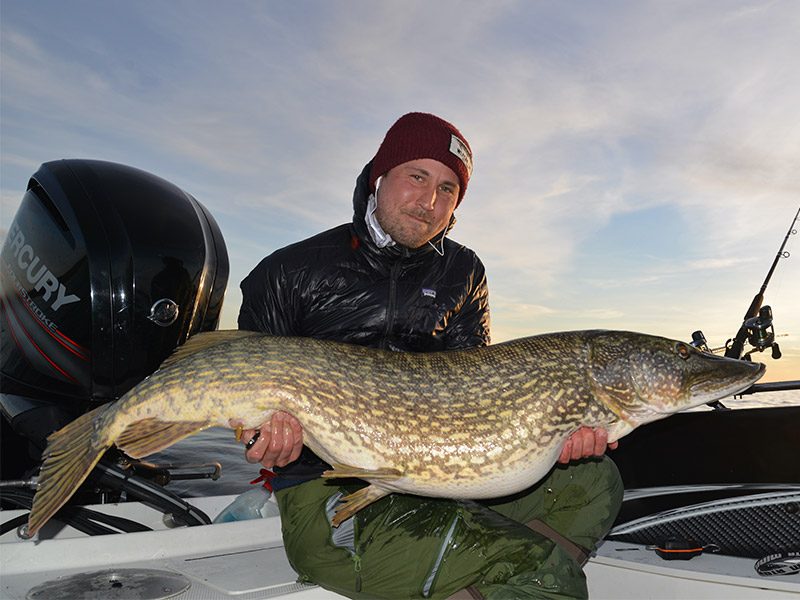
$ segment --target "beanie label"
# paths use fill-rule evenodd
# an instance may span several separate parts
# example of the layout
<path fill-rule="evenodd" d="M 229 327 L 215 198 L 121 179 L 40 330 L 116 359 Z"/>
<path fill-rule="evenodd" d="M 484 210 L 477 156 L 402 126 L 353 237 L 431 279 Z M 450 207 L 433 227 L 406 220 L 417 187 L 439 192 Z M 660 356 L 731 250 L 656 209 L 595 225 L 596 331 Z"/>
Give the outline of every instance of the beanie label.
<path fill-rule="evenodd" d="M 466 143 L 454 134 L 451 134 L 451 141 L 449 149 L 451 153 L 458 157 L 463 163 L 467 169 L 468 177 L 470 177 L 472 172 L 472 155 Z"/>

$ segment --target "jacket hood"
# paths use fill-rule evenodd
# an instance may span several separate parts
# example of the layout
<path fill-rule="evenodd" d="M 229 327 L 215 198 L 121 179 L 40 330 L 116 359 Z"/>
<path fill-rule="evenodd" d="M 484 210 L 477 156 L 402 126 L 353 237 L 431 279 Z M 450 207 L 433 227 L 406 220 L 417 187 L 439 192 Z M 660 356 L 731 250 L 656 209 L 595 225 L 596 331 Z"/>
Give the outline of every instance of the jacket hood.
<path fill-rule="evenodd" d="M 364 240 L 369 239 L 371 242 L 366 223 L 366 213 L 369 197 L 371 193 L 369 185 L 369 180 L 372 164 L 371 160 L 363 169 L 357 179 L 353 195 L 353 210 L 354 208 L 353 223 L 358 237 Z"/>
<path fill-rule="evenodd" d="M 354 233 L 359 240 L 359 244 L 366 243 L 374 252 L 385 252 L 396 253 L 400 255 L 414 254 L 420 252 L 435 251 L 431 244 L 427 243 L 420 247 L 415 249 L 406 248 L 397 244 L 381 249 L 376 246 L 369 233 L 366 221 L 366 212 L 371 191 L 370 184 L 370 177 L 373 161 L 369 161 L 363 169 L 357 179 L 353 197 L 353 206 L 354 210 L 353 225 Z M 447 227 L 433 236 L 432 241 L 439 241 L 443 232 L 445 236 L 449 234 L 456 222 L 455 215 L 452 215 Z"/>

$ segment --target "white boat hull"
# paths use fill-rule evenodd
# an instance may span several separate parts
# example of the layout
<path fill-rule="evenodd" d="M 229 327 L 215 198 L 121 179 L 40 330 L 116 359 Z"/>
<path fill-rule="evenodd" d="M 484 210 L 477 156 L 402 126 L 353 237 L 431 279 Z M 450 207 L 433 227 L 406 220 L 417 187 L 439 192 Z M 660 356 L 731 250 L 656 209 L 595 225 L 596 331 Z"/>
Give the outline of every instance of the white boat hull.
<path fill-rule="evenodd" d="M 765 577 L 758 575 L 754 568 L 755 560 L 721 555 L 703 554 L 686 561 L 665 561 L 642 546 L 623 542 L 603 541 L 597 553 L 585 567 L 590 595 L 593 600 L 678 600 L 711 599 L 740 600 L 799 599 L 800 595 L 800 575 Z"/>
<path fill-rule="evenodd" d="M 297 600 L 335 598 L 340 596 L 315 586 L 300 584 L 284 553 L 279 517 L 194 527 L 165 528 L 161 513 L 137 503 L 92 506 L 96 510 L 128 517 L 153 527 L 155 531 L 88 537 L 55 524 L 41 531 L 42 540 L 20 540 L 13 530 L 0 538 L 0 547 L 2 598 L 12 600 L 50 597 L 77 576 L 87 578 L 101 573 L 108 578 L 109 594 L 121 592 L 135 573 L 150 574 L 161 571 L 177 575 L 188 584 L 188 589 L 173 596 L 179 600 L 256 599 L 290 597 Z M 643 546 L 607 540 L 585 567 L 591 598 L 615 600 L 672 599 L 800 599 L 800 575 L 761 577 L 754 571 L 754 560 L 705 554 L 688 561 L 664 561 Z M 190 500 L 210 515 L 217 514 L 234 496 L 217 496 Z M 24 511 L 2 511 L 2 521 L 6 520 Z"/>

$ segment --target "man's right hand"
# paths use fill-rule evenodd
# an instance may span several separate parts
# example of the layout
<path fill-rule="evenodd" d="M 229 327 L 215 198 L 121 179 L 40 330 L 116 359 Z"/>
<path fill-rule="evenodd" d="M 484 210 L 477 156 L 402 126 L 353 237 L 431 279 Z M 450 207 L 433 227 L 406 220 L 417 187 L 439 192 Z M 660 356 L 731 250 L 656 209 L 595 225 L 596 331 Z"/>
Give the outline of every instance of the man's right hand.
<path fill-rule="evenodd" d="M 250 463 L 260 463 L 266 468 L 271 469 L 276 466 L 282 467 L 296 460 L 300 455 L 303 444 L 303 437 L 302 428 L 298 420 L 288 413 L 282 411 L 274 413 L 269 423 L 265 423 L 258 431 L 259 437 L 251 447 L 246 449 L 245 454 L 246 460 Z M 258 430 L 244 430 L 241 439 L 246 445 L 256 434 Z"/>

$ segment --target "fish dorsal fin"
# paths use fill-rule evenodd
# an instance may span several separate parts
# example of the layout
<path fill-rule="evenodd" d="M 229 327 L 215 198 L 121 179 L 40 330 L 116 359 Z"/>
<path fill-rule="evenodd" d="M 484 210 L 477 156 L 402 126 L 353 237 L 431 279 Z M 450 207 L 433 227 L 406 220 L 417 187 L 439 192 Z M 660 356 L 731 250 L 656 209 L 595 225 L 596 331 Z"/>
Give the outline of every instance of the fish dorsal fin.
<path fill-rule="evenodd" d="M 186 358 L 209 348 L 225 343 L 236 341 L 244 338 L 265 335 L 260 332 L 236 330 L 221 330 L 198 333 L 192 336 L 182 345 L 177 348 L 173 353 L 162 362 L 159 368 L 162 369 L 167 367 L 178 361 Z"/>

